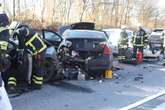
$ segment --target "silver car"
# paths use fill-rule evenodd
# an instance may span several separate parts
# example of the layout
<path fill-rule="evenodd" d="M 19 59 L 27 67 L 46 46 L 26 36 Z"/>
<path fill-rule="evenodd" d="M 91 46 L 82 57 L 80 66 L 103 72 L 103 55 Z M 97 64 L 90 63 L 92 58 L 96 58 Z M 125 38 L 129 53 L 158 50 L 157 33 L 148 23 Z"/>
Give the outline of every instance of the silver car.
<path fill-rule="evenodd" d="M 122 30 L 119 28 L 111 28 L 109 29 L 103 29 L 103 31 L 105 31 L 109 37 L 109 39 L 108 39 L 112 48 L 113 54 L 116 55 L 118 54 L 118 41 L 119 41 Z M 133 31 L 129 30 L 126 30 L 127 34 L 128 34 L 129 42 L 129 47 L 133 47 L 132 43 L 131 42 L 133 35 Z"/>

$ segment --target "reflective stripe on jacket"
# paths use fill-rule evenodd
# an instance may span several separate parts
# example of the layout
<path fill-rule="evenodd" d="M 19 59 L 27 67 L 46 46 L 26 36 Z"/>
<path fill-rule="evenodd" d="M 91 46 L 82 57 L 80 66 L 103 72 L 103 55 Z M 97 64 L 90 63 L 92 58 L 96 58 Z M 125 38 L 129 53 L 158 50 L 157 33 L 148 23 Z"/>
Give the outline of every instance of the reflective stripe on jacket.
<path fill-rule="evenodd" d="M 2 32 L 6 30 L 8 30 L 8 28 L 4 27 L 0 27 L 0 32 Z"/>
<path fill-rule="evenodd" d="M 25 42 L 25 46 L 31 51 L 33 55 L 35 55 L 42 52 L 43 51 L 47 48 L 46 44 L 44 43 L 42 39 L 41 39 L 37 33 L 35 34 Z"/>
<path fill-rule="evenodd" d="M 138 39 L 138 37 L 134 37 L 134 38 L 133 42 L 134 46 L 144 46 L 144 37 L 140 36 Z"/>

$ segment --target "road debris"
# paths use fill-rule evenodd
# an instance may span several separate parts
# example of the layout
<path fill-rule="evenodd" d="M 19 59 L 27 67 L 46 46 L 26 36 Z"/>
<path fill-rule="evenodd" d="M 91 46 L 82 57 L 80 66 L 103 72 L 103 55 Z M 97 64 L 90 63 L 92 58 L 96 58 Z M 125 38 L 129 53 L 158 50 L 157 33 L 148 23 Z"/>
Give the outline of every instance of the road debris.
<path fill-rule="evenodd" d="M 133 79 L 136 81 L 138 81 L 143 79 L 143 77 L 139 76 L 138 76 Z"/>

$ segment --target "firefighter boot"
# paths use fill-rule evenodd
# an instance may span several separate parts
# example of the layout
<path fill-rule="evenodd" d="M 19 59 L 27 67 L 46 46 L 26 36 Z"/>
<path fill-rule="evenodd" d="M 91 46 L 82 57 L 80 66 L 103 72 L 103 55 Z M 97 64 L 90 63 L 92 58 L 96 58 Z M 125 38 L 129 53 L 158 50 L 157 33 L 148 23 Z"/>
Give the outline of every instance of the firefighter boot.
<path fill-rule="evenodd" d="M 7 90 L 9 94 L 13 94 L 17 93 L 16 86 L 16 78 L 14 77 L 9 77 L 8 81 L 8 85 Z"/>

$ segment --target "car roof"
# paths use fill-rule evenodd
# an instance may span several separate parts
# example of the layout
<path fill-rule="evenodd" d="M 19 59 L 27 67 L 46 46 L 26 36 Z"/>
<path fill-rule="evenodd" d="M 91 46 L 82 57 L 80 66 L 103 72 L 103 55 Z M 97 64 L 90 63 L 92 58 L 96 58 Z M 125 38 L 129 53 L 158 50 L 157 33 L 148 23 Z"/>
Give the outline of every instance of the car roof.
<path fill-rule="evenodd" d="M 109 28 L 107 29 L 103 29 L 103 31 L 123 31 L 119 28 Z"/>
<path fill-rule="evenodd" d="M 96 38 L 101 39 L 105 37 L 106 40 L 106 33 L 105 35 L 104 31 L 92 30 L 66 30 L 63 35 L 64 38 Z"/>

